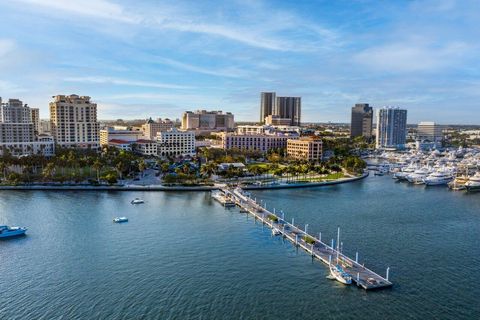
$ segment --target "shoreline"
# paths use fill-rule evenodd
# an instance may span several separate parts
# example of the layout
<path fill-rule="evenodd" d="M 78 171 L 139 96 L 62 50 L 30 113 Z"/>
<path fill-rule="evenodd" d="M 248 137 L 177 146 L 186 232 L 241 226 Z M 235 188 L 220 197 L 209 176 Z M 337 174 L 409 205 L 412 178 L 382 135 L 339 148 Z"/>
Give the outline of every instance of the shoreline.
<path fill-rule="evenodd" d="M 38 190 L 47 191 L 176 191 L 201 191 L 201 192 L 217 190 L 221 188 L 221 186 L 200 186 L 196 187 L 180 186 L 172 186 L 174 187 L 150 185 L 144 186 L 140 185 L 118 186 L 64 186 L 54 185 L 50 186 L 38 185 L 22 185 L 18 186 L 0 186 L 0 190 L 27 191 L 34 191 Z M 359 176 L 350 178 L 343 178 L 338 180 L 330 181 L 306 183 L 300 183 L 280 185 L 252 186 L 247 186 L 241 187 L 245 190 L 290 189 L 291 188 L 303 188 L 316 187 L 340 184 L 357 181 L 370 176 L 368 171 Z"/>

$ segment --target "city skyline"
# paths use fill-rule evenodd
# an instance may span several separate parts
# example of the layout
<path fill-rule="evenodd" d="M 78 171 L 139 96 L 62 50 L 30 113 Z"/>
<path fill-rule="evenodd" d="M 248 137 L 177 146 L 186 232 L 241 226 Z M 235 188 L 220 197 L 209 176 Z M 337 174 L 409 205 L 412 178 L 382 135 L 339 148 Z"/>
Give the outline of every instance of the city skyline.
<path fill-rule="evenodd" d="M 3 99 L 18 98 L 33 108 L 40 108 L 40 118 L 47 118 L 50 97 L 59 94 L 74 94 L 91 96 L 93 102 L 98 103 L 98 119 L 145 118 L 154 115 L 175 119 L 188 109 L 222 110 L 234 113 L 237 121 L 257 121 L 259 102 L 259 92 L 276 91 L 285 96 L 302 96 L 302 121 L 307 122 L 349 122 L 351 106 L 357 103 L 368 103 L 375 108 L 391 105 L 409 109 L 409 123 L 431 120 L 441 124 L 480 124 L 480 115 L 477 111 L 480 91 L 478 45 L 479 31 L 474 27 L 480 11 L 478 1 L 418 1 L 399 3 L 309 1 L 293 5 L 288 2 L 250 1 L 218 5 L 214 1 L 195 4 L 183 2 L 166 5 L 125 1 L 73 1 L 67 5 L 51 0 L 16 0 L 0 4 L 0 16 L 4 24 L 0 36 L 0 95 Z"/>

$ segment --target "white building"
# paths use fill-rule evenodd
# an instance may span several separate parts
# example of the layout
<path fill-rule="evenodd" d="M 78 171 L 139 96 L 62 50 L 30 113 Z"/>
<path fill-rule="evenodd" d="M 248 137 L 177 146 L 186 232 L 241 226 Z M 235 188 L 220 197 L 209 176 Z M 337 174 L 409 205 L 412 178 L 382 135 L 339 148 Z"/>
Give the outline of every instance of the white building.
<path fill-rule="evenodd" d="M 158 156 L 162 157 L 173 156 L 171 157 L 182 156 L 195 156 L 195 133 L 191 131 L 181 131 L 174 128 L 173 130 L 158 133 L 156 139 L 157 140 Z"/>
<path fill-rule="evenodd" d="M 285 126 L 275 125 L 277 126 L 269 125 L 262 125 L 258 126 L 254 125 L 242 125 L 236 127 L 236 133 L 240 135 L 245 134 L 254 134 L 259 135 L 264 134 L 271 135 L 279 133 L 288 133 L 292 134 L 299 133 L 301 129 L 297 126 L 291 126 L 287 125 Z"/>
<path fill-rule="evenodd" d="M 281 149 L 287 147 L 287 141 L 290 139 L 298 139 L 300 135 L 296 134 L 259 134 L 242 134 L 226 133 L 222 133 L 221 137 L 222 139 L 222 148 L 226 150 L 234 148 L 244 150 L 255 150 L 264 153 L 272 149 Z"/>
<path fill-rule="evenodd" d="M 142 139 L 138 140 L 134 143 L 132 143 L 133 149 L 136 152 L 141 154 L 145 156 L 157 156 L 158 150 L 158 143 L 153 140 Z"/>
<path fill-rule="evenodd" d="M 117 130 L 112 127 L 106 127 L 100 131 L 100 145 L 102 146 L 109 145 L 111 140 L 120 140 L 130 142 L 134 142 L 141 139 L 144 139 L 143 133 L 142 131 L 122 130 Z"/>
<path fill-rule="evenodd" d="M 394 107 L 384 107 L 378 110 L 377 115 L 376 142 L 376 148 L 387 148 L 404 149 L 406 142 L 407 130 L 406 126 L 407 122 L 407 110 Z"/>
<path fill-rule="evenodd" d="M 71 95 L 67 96 L 63 95 L 58 95 L 53 97 L 54 101 L 49 104 L 50 108 L 50 117 L 52 134 L 57 144 L 63 147 L 69 147 L 97 149 L 99 146 L 99 136 L 100 126 L 97 120 L 97 105 L 90 102 L 90 97 L 86 96 Z"/>

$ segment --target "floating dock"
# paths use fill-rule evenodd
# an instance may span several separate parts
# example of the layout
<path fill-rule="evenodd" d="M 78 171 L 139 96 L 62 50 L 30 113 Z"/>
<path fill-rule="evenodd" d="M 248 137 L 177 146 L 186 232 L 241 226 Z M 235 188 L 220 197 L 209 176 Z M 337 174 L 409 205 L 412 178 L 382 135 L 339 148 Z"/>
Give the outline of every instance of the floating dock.
<path fill-rule="evenodd" d="M 287 239 L 294 245 L 303 249 L 313 257 L 328 265 L 338 262 L 343 268 L 347 272 L 352 276 L 352 281 L 365 290 L 379 289 L 384 288 L 391 287 L 392 283 L 389 280 L 389 267 L 387 269 L 385 278 L 379 275 L 358 262 L 358 252 L 355 260 L 344 255 L 338 245 L 340 229 L 338 232 L 337 249 L 332 241 L 331 246 L 321 241 L 321 232 L 318 238 L 307 233 L 307 226 L 303 230 L 294 225 L 294 218 L 291 223 L 284 220 L 284 216 L 278 216 L 275 212 L 271 212 L 267 210 L 259 204 L 240 188 L 231 189 L 225 188 L 212 193 L 212 197 L 221 203 L 225 206 L 234 205 L 238 205 L 243 212 L 247 212 L 263 223 L 268 226 Z"/>

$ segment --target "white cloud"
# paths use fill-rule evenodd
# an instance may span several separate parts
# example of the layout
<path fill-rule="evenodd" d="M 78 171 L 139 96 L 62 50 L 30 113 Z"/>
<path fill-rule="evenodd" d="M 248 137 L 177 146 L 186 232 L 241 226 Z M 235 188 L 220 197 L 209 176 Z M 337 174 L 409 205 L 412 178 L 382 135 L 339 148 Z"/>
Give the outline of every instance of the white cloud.
<path fill-rule="evenodd" d="M 412 41 L 410 42 L 395 43 L 369 48 L 353 56 L 355 61 L 376 70 L 391 72 L 407 72 L 430 71 L 437 71 L 444 68 L 450 67 L 459 63 L 461 57 L 465 54 L 469 47 L 465 43 L 459 42 L 454 42 L 439 46 L 425 44 Z"/>
<path fill-rule="evenodd" d="M 17 2 L 21 2 L 50 10 L 57 10 L 72 14 L 119 21 L 127 23 L 138 23 L 140 19 L 138 16 L 126 12 L 126 10 L 121 6 L 115 3 L 105 0 L 72 0 L 68 1 L 56 0 L 16 0 Z"/>
<path fill-rule="evenodd" d="M 63 80 L 68 82 L 89 83 L 109 84 L 129 86 L 144 87 L 160 88 L 171 89 L 190 89 L 193 87 L 180 85 L 166 83 L 152 82 L 144 81 L 140 81 L 125 79 L 109 77 L 91 76 L 85 77 L 68 77 Z"/>

